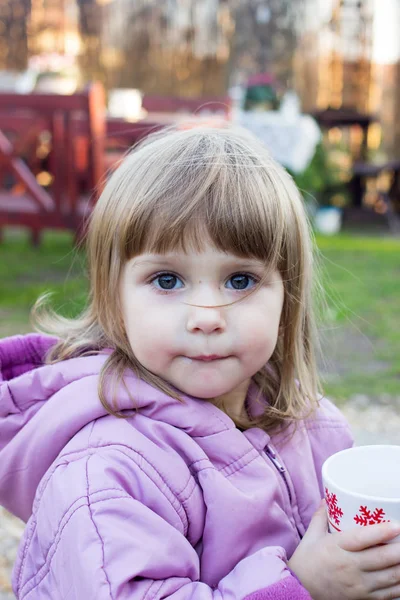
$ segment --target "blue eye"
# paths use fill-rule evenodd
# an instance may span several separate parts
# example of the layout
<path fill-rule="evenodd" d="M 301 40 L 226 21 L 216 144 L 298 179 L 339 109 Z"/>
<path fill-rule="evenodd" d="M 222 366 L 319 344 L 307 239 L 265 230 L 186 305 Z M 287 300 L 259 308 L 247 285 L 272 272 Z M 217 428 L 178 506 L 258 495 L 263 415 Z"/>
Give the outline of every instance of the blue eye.
<path fill-rule="evenodd" d="M 152 283 L 159 289 L 165 291 L 174 290 L 179 289 L 183 287 L 183 282 L 177 276 L 172 273 L 163 273 L 153 278 Z"/>
<path fill-rule="evenodd" d="M 254 276 L 243 273 L 239 273 L 234 275 L 233 275 L 227 280 L 226 285 L 227 289 L 232 289 L 237 291 L 241 291 L 250 289 L 255 286 L 257 282 Z"/>

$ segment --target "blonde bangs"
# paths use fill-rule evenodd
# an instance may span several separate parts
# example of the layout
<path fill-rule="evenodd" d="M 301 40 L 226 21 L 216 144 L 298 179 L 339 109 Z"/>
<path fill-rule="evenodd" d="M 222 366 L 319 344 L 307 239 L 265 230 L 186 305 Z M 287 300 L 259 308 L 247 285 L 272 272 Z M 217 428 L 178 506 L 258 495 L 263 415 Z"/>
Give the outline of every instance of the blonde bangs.
<path fill-rule="evenodd" d="M 263 147 L 252 147 L 244 134 L 240 142 L 235 144 L 235 140 L 212 129 L 200 135 L 195 132 L 191 140 L 188 131 L 174 133 L 175 140 L 171 140 L 171 135 L 156 141 L 156 150 L 149 156 L 146 146 L 130 157 L 119 183 L 119 189 L 124 188 L 121 198 L 128 198 L 115 214 L 115 227 L 119 230 L 116 237 L 124 242 L 121 246 L 121 258 L 123 262 L 145 252 L 161 254 L 178 249 L 202 249 L 206 240 L 212 242 L 217 249 L 243 257 L 254 257 L 281 271 L 286 271 L 287 243 L 294 233 L 293 229 L 294 217 L 287 189 L 288 175 L 273 162 Z M 140 153 L 146 155 L 145 172 L 141 170 Z M 185 148 L 180 142 L 185 135 Z M 140 178 L 141 186 L 134 185 Z"/>

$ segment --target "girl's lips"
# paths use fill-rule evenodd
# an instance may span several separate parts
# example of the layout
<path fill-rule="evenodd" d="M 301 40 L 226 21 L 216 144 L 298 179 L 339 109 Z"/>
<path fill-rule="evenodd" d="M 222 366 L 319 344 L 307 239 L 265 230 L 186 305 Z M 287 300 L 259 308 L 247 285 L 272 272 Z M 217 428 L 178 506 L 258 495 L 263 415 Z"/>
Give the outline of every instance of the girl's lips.
<path fill-rule="evenodd" d="M 202 356 L 191 357 L 193 361 L 194 360 L 200 360 L 198 361 L 208 362 L 216 360 L 220 360 L 225 358 L 227 357 L 216 355 L 200 355 Z"/>

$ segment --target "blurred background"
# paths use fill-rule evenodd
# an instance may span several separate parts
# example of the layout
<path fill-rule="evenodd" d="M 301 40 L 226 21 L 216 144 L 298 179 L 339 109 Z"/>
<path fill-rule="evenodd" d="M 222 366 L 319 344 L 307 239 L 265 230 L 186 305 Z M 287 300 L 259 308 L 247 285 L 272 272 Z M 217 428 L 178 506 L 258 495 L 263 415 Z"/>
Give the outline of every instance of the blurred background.
<path fill-rule="evenodd" d="M 29 312 L 39 293 L 53 291 L 53 306 L 64 315 L 76 315 L 84 306 L 87 293 L 84 252 L 77 244 L 84 235 L 85 222 L 106 178 L 129 148 L 149 132 L 173 123 L 183 127 L 204 122 L 216 125 L 223 120 L 239 123 L 261 138 L 278 161 L 292 174 L 302 193 L 315 234 L 324 294 L 319 302 L 321 345 L 319 359 L 325 393 L 342 408 L 353 426 L 357 443 L 400 443 L 400 235 L 400 0 L 0 0 L 0 336 L 31 331 Z M 11 600 L 10 571 L 23 525 L 0 509 L 0 600 Z"/>
<path fill-rule="evenodd" d="M 286 166 L 294 171 L 302 187 L 324 205 L 360 207 L 363 203 L 381 215 L 398 208 L 397 189 L 392 189 L 391 203 L 384 195 L 391 187 L 399 165 L 390 163 L 400 158 L 400 44 L 399 40 L 400 6 L 398 0 L 2 0 L 0 4 L 0 90 L 22 94 L 43 93 L 73 94 L 91 82 L 101 82 L 105 91 L 105 107 L 109 116 L 137 121 L 150 113 L 159 121 L 159 113 L 191 112 L 211 101 L 220 102 L 220 113 L 229 113 L 253 129 L 267 127 L 265 135 L 270 141 L 272 121 L 237 112 L 277 112 L 284 102 L 287 112 L 298 110 L 315 118 L 324 135 L 321 144 L 315 142 L 316 132 L 308 133 L 313 139 L 300 166 L 289 160 Z M 42 184 L 49 180 L 45 169 L 39 180 Z M 288 150 L 273 148 L 276 154 L 285 156 Z M 354 175 L 361 175 L 370 181 L 354 181 Z M 315 148 L 314 162 L 310 165 L 308 161 Z M 380 219 L 370 219 L 375 225 Z"/>

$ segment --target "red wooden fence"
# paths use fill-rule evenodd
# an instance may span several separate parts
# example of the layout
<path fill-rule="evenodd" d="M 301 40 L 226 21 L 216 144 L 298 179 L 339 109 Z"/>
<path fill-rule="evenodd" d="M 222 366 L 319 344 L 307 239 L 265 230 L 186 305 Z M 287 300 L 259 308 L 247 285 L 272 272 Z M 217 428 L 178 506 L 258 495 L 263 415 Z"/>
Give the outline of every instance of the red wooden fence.
<path fill-rule="evenodd" d="M 24 95 L 4 93 L 0 94 L 0 228 L 9 225 L 20 225 L 30 228 L 34 242 L 38 242 L 40 231 L 45 228 L 69 229 L 76 232 L 81 226 L 84 215 L 89 211 L 104 177 L 105 104 L 103 87 L 99 84 L 92 84 L 83 92 L 66 96 L 55 94 L 32 94 Z M 42 170 L 48 176 L 48 185 L 44 187 L 39 184 L 37 177 Z M 48 151 L 43 154 L 43 146 L 47 144 Z"/>

